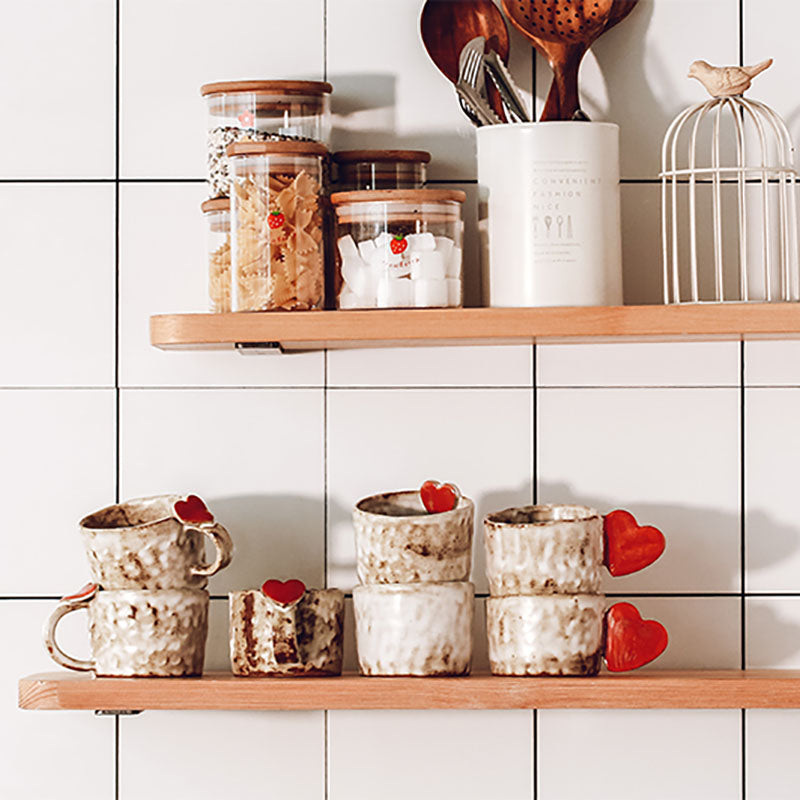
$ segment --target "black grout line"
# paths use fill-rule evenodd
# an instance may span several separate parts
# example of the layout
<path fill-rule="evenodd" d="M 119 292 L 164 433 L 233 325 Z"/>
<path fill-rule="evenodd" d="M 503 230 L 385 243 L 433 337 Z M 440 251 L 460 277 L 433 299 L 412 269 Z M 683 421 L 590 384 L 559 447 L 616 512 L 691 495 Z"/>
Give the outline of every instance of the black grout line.
<path fill-rule="evenodd" d="M 533 708 L 532 711 L 532 800 L 537 800 L 538 796 L 538 785 L 539 781 L 538 776 L 539 771 L 538 756 L 538 709 Z"/>
<path fill-rule="evenodd" d="M 323 391 L 323 523 L 324 587 L 328 588 L 328 539 L 329 505 L 328 466 L 328 349 L 323 351 L 323 376 L 324 380 Z"/>
<path fill-rule="evenodd" d="M 740 760 L 741 758 L 741 772 L 740 776 L 741 786 L 741 800 L 746 800 L 747 782 L 747 748 L 746 725 L 747 714 L 746 709 L 741 708 L 740 724 L 741 746 Z"/>
<path fill-rule="evenodd" d="M 537 346 L 534 341 L 531 346 L 532 350 L 532 466 L 532 481 L 531 502 L 535 505 L 538 501 L 538 398 L 537 375 Z"/>
<path fill-rule="evenodd" d="M 120 24 L 121 0 L 115 0 L 115 169 L 114 192 L 115 196 L 114 223 L 114 293 L 115 300 L 114 319 L 114 374 L 115 408 L 115 502 L 120 502 L 120 399 L 119 376 L 120 346 L 120 132 Z M 114 729 L 114 799 L 120 800 L 120 718 L 116 715 Z"/>
<path fill-rule="evenodd" d="M 740 495 L 739 500 L 740 532 L 740 639 L 741 669 L 745 669 L 747 656 L 746 649 L 746 570 L 747 564 L 746 555 L 746 423 L 745 358 L 746 354 L 744 342 L 740 342 L 739 355 L 739 426 L 740 448 Z"/>
<path fill-rule="evenodd" d="M 114 718 L 114 758 L 115 762 L 114 775 L 114 796 L 115 800 L 119 800 L 120 794 L 120 732 L 120 716 L 116 715 Z"/>

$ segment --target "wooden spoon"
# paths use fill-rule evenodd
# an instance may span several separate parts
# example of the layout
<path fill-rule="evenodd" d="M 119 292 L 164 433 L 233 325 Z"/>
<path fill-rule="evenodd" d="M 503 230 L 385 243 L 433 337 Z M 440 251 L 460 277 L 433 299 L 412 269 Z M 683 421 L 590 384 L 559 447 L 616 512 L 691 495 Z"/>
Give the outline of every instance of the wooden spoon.
<path fill-rule="evenodd" d="M 554 73 L 554 80 L 540 119 L 544 121 L 553 120 L 571 120 L 580 110 L 578 87 L 578 73 L 581 61 L 586 51 L 599 36 L 622 20 L 633 8 L 638 0 L 502 0 L 503 8 L 513 25 L 523 33 L 548 62 Z"/>
<path fill-rule="evenodd" d="M 439 70 L 454 84 L 458 81 L 459 57 L 464 46 L 477 36 L 485 36 L 487 50 L 494 49 L 506 64 L 509 54 L 509 36 L 504 16 L 491 0 L 427 0 L 423 7 L 420 21 L 421 37 L 427 52 Z M 490 105 L 502 120 L 506 119 L 501 97 L 491 83 L 486 86 Z"/>

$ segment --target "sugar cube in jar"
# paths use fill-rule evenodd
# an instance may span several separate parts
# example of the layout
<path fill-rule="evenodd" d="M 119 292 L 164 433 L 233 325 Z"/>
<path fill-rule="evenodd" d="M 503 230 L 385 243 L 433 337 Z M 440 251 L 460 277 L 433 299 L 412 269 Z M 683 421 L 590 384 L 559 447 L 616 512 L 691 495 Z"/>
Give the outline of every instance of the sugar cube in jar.
<path fill-rule="evenodd" d="M 462 247 L 463 231 L 462 208 L 466 196 L 462 191 L 435 189 L 389 189 L 339 192 L 330 196 L 336 215 L 336 268 L 335 284 L 337 309 L 401 308 L 412 307 L 425 308 L 458 307 L 462 306 Z"/>
<path fill-rule="evenodd" d="M 230 200 L 226 198 L 215 198 L 201 203 L 201 209 L 205 216 L 208 227 L 207 242 L 209 268 L 208 277 L 209 308 L 212 313 L 231 312 L 231 253 L 230 230 Z"/>
<path fill-rule="evenodd" d="M 303 142 L 238 142 L 227 146 L 231 175 L 231 306 L 233 311 L 315 310 L 323 307 L 325 276 L 323 175 L 327 150 L 322 144 Z"/>

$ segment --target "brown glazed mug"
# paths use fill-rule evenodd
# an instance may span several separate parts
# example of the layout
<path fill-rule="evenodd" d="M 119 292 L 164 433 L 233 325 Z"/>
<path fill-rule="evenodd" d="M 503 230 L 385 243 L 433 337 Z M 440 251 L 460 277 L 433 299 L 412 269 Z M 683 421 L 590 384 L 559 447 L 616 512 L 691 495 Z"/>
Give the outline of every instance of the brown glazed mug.
<path fill-rule="evenodd" d="M 100 590 L 96 584 L 89 584 L 76 594 L 62 598 L 45 624 L 44 639 L 46 650 L 57 664 L 78 671 L 93 671 L 99 676 L 165 677 L 198 676 L 202 674 L 207 634 L 209 597 L 206 591 L 197 589 L 139 590 Z M 56 627 L 64 615 L 83 609 L 88 610 L 91 659 L 85 660 L 77 659 L 64 652 L 56 642 Z"/>
<path fill-rule="evenodd" d="M 175 494 L 135 499 L 106 507 L 85 517 L 80 521 L 80 529 L 89 563 L 92 580 L 107 590 L 135 589 L 146 590 L 189 588 L 201 589 L 207 585 L 207 579 L 229 564 L 232 557 L 233 545 L 227 530 L 216 522 L 201 499 L 193 495 L 185 499 Z M 210 564 L 205 561 L 204 542 L 206 537 L 211 540 L 216 552 Z"/>

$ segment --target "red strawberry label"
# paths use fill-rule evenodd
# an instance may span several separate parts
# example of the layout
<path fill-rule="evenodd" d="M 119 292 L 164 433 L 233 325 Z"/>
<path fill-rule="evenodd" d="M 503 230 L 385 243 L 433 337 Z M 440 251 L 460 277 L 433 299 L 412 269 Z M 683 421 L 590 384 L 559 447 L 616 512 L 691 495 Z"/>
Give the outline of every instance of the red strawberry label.
<path fill-rule="evenodd" d="M 283 213 L 279 212 L 270 212 L 268 219 L 268 225 L 270 229 L 278 229 L 283 226 L 285 221 L 285 217 Z"/>
<path fill-rule="evenodd" d="M 274 579 L 269 579 L 261 587 L 263 593 L 268 597 L 280 605 L 287 606 L 300 599 L 306 591 L 306 587 L 302 581 L 296 579 L 292 579 L 285 582 Z"/>
<path fill-rule="evenodd" d="M 407 249 L 408 243 L 404 236 L 400 235 L 395 235 L 390 243 L 390 248 L 392 253 L 396 255 L 401 254 Z"/>
<path fill-rule="evenodd" d="M 455 508 L 461 495 L 459 490 L 455 485 L 448 483 L 443 485 L 438 482 L 429 480 L 423 483 L 420 489 L 420 496 L 424 506 L 429 513 L 440 513 L 452 510 Z"/>
<path fill-rule="evenodd" d="M 89 600 L 95 595 L 99 588 L 98 584 L 94 583 L 88 583 L 76 593 L 62 597 L 60 602 L 78 601 Z"/>
<path fill-rule="evenodd" d="M 214 517 L 208 509 L 202 499 L 195 495 L 190 495 L 184 500 L 177 501 L 174 505 L 174 509 L 177 516 L 182 522 L 190 524 L 202 524 L 214 522 Z"/>
<path fill-rule="evenodd" d="M 665 627 L 655 620 L 643 620 L 638 611 L 631 603 L 621 602 L 611 607 L 606 614 L 606 636 L 605 659 L 608 670 L 615 672 L 633 670 L 654 660 L 666 649 L 668 642 L 668 635 Z"/>
<path fill-rule="evenodd" d="M 639 526 L 631 513 L 623 510 L 615 510 L 604 516 L 604 562 L 612 576 L 622 576 L 641 570 L 658 559 L 665 549 L 665 537 L 659 529 L 651 526 Z"/>

